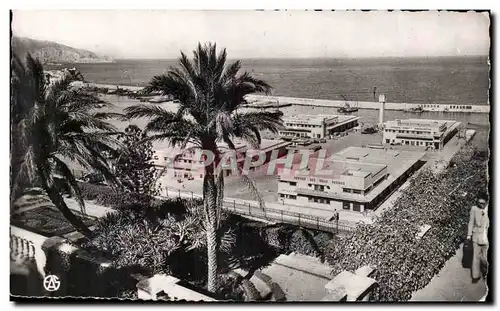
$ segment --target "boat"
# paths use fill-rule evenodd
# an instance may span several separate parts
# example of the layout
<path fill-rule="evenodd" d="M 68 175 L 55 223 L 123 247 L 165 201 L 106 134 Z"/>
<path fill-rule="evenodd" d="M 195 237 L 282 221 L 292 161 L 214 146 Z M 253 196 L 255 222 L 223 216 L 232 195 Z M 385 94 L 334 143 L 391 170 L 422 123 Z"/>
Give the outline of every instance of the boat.
<path fill-rule="evenodd" d="M 343 113 L 350 113 L 355 112 L 359 110 L 358 107 L 356 107 L 349 105 L 350 104 L 346 102 L 344 107 L 339 107 L 337 111 Z"/>
<path fill-rule="evenodd" d="M 424 110 L 422 106 L 417 106 L 419 107 L 414 107 L 405 109 L 402 111 L 406 112 L 415 113 L 420 113 L 424 112 Z"/>
<path fill-rule="evenodd" d="M 340 94 L 340 95 L 344 101 L 345 102 L 344 107 L 342 107 L 338 108 L 338 112 L 345 113 L 350 113 L 358 111 L 357 102 L 356 105 L 352 105 L 350 104 L 351 100 L 346 95 L 342 94 Z"/>

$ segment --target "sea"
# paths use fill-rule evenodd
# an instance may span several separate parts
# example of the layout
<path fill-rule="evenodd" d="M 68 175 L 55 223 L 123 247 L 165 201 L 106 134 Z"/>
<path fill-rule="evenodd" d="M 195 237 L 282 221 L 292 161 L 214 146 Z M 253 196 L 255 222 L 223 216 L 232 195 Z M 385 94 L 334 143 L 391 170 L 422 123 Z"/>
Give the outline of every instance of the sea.
<path fill-rule="evenodd" d="M 433 58 L 386 58 L 364 59 L 241 59 L 242 69 L 267 82 L 273 87 L 272 95 L 282 96 L 336 100 L 363 101 L 377 101 L 379 92 L 387 95 L 387 102 L 427 104 L 431 103 L 444 104 L 463 104 L 488 105 L 488 95 L 490 70 L 487 57 L 435 57 Z M 96 83 L 137 86 L 144 86 L 156 75 L 160 75 L 178 64 L 178 60 L 133 60 L 127 59 L 108 63 L 64 64 L 47 66 L 50 70 L 71 66 L 81 71 L 87 81 Z"/>
<path fill-rule="evenodd" d="M 335 59 L 241 59 L 242 69 L 267 82 L 273 87 L 272 94 L 279 96 L 321 99 L 359 101 L 378 101 L 377 94 L 386 93 L 387 102 L 429 104 L 427 103 L 488 105 L 490 70 L 487 57 L 437 57 L 431 58 Z M 132 60 L 128 59 L 107 63 L 93 63 L 46 65 L 47 70 L 76 67 L 84 76 L 86 81 L 105 84 L 140 86 L 145 86 L 153 76 L 166 73 L 168 69 L 177 65 L 178 60 Z M 482 149 L 488 148 L 490 127 L 488 114 L 480 113 L 450 113 L 428 112 L 417 114 L 411 114 L 400 111 L 388 110 L 385 114 L 386 120 L 412 118 L 457 120 L 465 126 L 477 130 L 473 144 Z M 300 106 L 292 106 L 282 108 L 285 115 L 295 115 L 338 114 L 337 108 Z M 113 111 L 120 112 L 126 107 L 139 104 L 139 100 L 113 95 L 103 95 L 104 99 L 115 105 Z M 376 124 L 378 117 L 378 110 L 361 109 L 352 114 L 361 117 L 360 124 L 367 125 Z M 109 120 L 113 125 L 122 130 L 131 123 L 118 120 Z M 176 111 L 177 107 L 172 103 L 165 103 L 161 106 L 168 110 Z M 142 128 L 149 120 L 139 119 L 132 122 Z M 161 149 L 166 147 L 165 143 L 156 143 L 154 148 Z"/>
<path fill-rule="evenodd" d="M 257 78 L 264 80 L 273 87 L 272 94 L 277 96 L 356 101 L 378 101 L 378 94 L 385 93 L 388 102 L 426 104 L 431 103 L 489 105 L 490 68 L 487 57 L 436 57 L 434 58 L 390 58 L 368 59 L 241 59 L 243 71 L 247 71 Z M 49 70 L 74 67 L 81 71 L 88 82 L 119 85 L 145 86 L 153 76 L 166 73 L 169 68 L 177 66 L 179 60 L 132 60 L 128 59 L 107 63 L 63 64 L 46 66 Z M 475 142 L 478 146 L 484 148 L 488 146 L 490 126 L 488 113 L 458 113 L 426 112 L 417 114 L 400 111 L 388 110 L 385 114 L 386 120 L 412 118 L 454 120 L 460 122 L 466 127 L 477 130 Z M 338 114 L 337 108 L 301 106 L 294 105 L 282 109 L 285 115 L 297 115 Z M 138 104 L 139 100 L 111 95 L 104 95 L 105 99 L 115 105 L 116 112 L 121 112 L 123 108 Z M 352 114 L 361 117 L 361 123 L 368 126 L 378 123 L 378 110 L 361 109 Z M 124 129 L 129 123 L 113 119 L 112 123 L 120 129 Z M 161 106 L 175 112 L 177 108 L 174 103 L 166 103 Z M 142 128 L 148 121 L 141 119 L 133 122 Z"/>

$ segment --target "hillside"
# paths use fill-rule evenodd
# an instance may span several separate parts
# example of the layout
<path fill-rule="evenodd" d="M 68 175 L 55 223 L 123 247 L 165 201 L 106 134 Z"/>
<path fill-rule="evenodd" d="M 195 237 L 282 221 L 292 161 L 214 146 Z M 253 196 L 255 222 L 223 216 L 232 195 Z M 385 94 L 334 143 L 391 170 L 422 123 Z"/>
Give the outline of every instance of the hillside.
<path fill-rule="evenodd" d="M 86 50 L 74 48 L 54 42 L 48 41 L 41 41 L 23 37 L 12 37 L 12 50 L 19 55 L 25 55 L 28 51 L 35 57 L 39 58 L 44 63 L 84 63 L 107 62 L 113 61 L 108 57 L 99 55 L 93 52 Z"/>

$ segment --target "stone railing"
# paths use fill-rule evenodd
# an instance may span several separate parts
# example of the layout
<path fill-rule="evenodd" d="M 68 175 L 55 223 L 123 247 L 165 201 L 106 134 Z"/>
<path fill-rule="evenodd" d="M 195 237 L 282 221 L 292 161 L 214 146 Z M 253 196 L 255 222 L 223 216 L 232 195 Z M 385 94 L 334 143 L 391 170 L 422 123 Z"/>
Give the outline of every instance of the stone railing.
<path fill-rule="evenodd" d="M 180 301 L 218 301 L 215 299 L 185 287 L 178 284 L 180 280 L 174 277 L 162 274 L 158 274 L 150 278 L 144 279 L 137 283 L 138 297 L 139 299 L 148 300 L 157 300 Z"/>
<path fill-rule="evenodd" d="M 48 238 L 44 236 L 10 225 L 10 257 L 12 261 L 22 263 L 22 262 L 35 261 L 37 269 L 41 276 L 45 276 L 44 269 L 46 262 L 46 255 L 42 248 L 42 247 Z"/>

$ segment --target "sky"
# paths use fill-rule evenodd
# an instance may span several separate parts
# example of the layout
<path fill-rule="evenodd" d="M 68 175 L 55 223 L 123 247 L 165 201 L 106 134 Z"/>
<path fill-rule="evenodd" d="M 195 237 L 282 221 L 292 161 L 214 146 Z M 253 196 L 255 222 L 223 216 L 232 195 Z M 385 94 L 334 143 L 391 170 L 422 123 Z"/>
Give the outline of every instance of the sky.
<path fill-rule="evenodd" d="M 489 18 L 486 13 L 430 12 L 395 12 L 375 11 L 371 12 L 349 11 L 195 11 L 112 10 L 85 11 L 81 10 L 61 11 L 52 10 L 24 11 L 15 10 L 13 14 L 12 28 L 14 35 L 55 42 L 118 58 L 177 58 L 181 50 L 190 53 L 199 42 L 216 42 L 219 47 L 226 47 L 229 58 L 319 58 L 412 57 L 457 56 L 488 55 L 490 42 L 489 35 Z"/>

